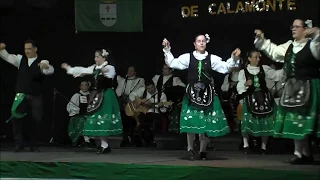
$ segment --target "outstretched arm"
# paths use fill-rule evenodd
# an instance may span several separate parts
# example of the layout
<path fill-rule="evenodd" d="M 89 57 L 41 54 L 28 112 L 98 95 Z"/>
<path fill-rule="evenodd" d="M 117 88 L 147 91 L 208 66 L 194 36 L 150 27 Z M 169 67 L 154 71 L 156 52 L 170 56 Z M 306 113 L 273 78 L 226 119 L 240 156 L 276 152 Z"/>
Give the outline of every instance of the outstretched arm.
<path fill-rule="evenodd" d="M 226 61 L 222 61 L 222 58 L 218 56 L 214 55 L 211 55 L 211 66 L 212 70 L 216 71 L 223 74 L 230 72 L 232 68 L 237 67 L 238 67 L 240 59 L 241 50 L 238 48 L 232 52 L 232 53 L 230 58 Z"/>
<path fill-rule="evenodd" d="M 163 49 L 164 54 L 165 58 L 165 62 L 170 68 L 182 70 L 187 69 L 189 66 L 190 58 L 190 54 L 188 53 L 182 55 L 177 58 L 174 57 L 170 50 L 171 50 L 170 44 L 168 40 L 166 39 L 164 39 L 162 44 L 164 48 Z"/>
<path fill-rule="evenodd" d="M 170 49 L 168 49 L 164 48 L 163 50 L 165 58 L 165 63 L 171 68 L 181 70 L 187 69 L 189 66 L 190 58 L 190 54 L 188 53 L 184 53 L 186 54 L 181 55 L 177 58 L 174 58 L 173 54 L 171 53 Z"/>
<path fill-rule="evenodd" d="M 6 45 L 4 43 L 0 43 L 0 57 L 4 60 L 18 68 L 19 68 L 22 57 L 22 55 L 18 54 L 19 55 L 9 54 L 6 50 Z"/>
<path fill-rule="evenodd" d="M 255 30 L 256 38 L 254 42 L 256 48 L 262 51 L 273 61 L 283 63 L 286 52 L 288 48 L 292 42 L 291 40 L 283 44 L 279 45 L 272 43 L 270 39 L 265 39 L 263 32 L 260 30 Z"/>

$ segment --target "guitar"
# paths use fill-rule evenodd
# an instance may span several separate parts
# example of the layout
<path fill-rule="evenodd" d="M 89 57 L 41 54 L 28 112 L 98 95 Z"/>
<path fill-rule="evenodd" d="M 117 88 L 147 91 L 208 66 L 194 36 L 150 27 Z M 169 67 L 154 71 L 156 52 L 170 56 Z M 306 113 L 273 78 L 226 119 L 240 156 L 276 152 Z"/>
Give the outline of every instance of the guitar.
<path fill-rule="evenodd" d="M 131 117 L 132 116 L 137 116 L 141 113 L 145 114 L 152 108 L 159 103 L 150 103 L 146 100 L 148 99 L 142 99 L 138 97 L 136 97 L 135 101 L 131 102 L 131 101 L 127 103 L 126 108 L 125 106 L 125 111 L 126 115 Z M 162 102 L 163 106 L 168 108 L 168 107 L 172 106 L 173 102 L 169 101 L 165 102 Z"/>

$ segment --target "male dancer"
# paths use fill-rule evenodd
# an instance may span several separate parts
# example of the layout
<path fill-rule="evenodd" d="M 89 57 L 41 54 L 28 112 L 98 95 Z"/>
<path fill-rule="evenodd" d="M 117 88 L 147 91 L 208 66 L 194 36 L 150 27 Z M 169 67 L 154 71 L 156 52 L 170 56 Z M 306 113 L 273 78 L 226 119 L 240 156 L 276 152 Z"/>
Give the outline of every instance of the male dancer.
<path fill-rule="evenodd" d="M 30 151 L 34 151 L 34 142 L 36 135 L 37 130 L 35 129 L 37 124 L 41 121 L 43 115 L 42 92 L 43 91 L 42 87 L 44 80 L 44 75 L 50 75 L 54 73 L 54 68 L 50 65 L 48 60 L 40 60 L 37 54 L 37 47 L 34 41 L 29 40 L 25 42 L 24 47 L 25 55 L 17 55 L 9 54 L 5 49 L 6 45 L 4 43 L 0 43 L 0 57 L 4 60 L 8 62 L 18 68 L 18 74 L 16 88 L 16 95 L 11 109 L 12 113 L 11 118 L 7 121 L 11 120 L 13 124 L 13 133 L 16 144 L 15 152 L 19 152 L 24 149 L 25 143 L 26 138 L 29 140 Z M 28 123 L 25 118 L 30 112 L 31 118 L 31 123 Z M 28 137 L 23 137 L 26 130 L 28 130 Z M 31 128 L 25 128 L 28 124 Z"/>

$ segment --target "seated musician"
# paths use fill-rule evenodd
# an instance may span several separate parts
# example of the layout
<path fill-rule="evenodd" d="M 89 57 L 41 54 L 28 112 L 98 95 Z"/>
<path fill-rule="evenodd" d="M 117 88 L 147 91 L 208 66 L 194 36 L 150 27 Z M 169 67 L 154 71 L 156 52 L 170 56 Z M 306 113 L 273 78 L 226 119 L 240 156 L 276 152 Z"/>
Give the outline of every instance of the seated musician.
<path fill-rule="evenodd" d="M 142 87 L 137 90 L 133 92 L 129 95 L 130 100 L 132 101 L 135 107 L 136 111 L 140 111 L 138 118 L 140 123 L 139 127 L 141 131 L 140 135 L 141 135 L 142 140 L 146 146 L 156 147 L 156 143 L 154 139 L 154 133 L 159 132 L 159 128 L 161 125 L 161 120 L 160 111 L 164 113 L 167 110 L 163 103 L 167 102 L 167 96 L 162 92 L 158 92 L 156 88 L 155 89 L 155 84 L 151 81 L 146 81 L 146 87 Z M 144 110 L 145 114 L 140 112 Z"/>
<path fill-rule="evenodd" d="M 84 116 L 86 112 L 88 104 L 89 94 L 90 94 L 89 90 L 90 86 L 90 82 L 86 81 L 81 81 L 80 86 L 80 91 L 74 94 L 71 99 L 67 105 L 67 110 L 69 114 L 70 120 L 68 128 L 68 134 L 73 144 L 73 145 L 77 145 L 79 138 L 82 133 L 85 118 Z M 93 144 L 90 144 L 90 138 L 86 136 L 83 136 L 85 142 L 80 145 L 84 145 L 88 146 Z"/>
<path fill-rule="evenodd" d="M 158 91 L 160 92 L 164 92 L 166 95 L 168 100 L 172 101 L 175 103 L 173 108 L 171 112 L 167 112 L 164 117 L 164 119 L 168 119 L 170 121 L 168 125 L 165 122 L 162 127 L 162 131 L 166 133 L 167 129 L 171 132 L 179 132 L 180 127 L 179 126 L 180 117 L 181 105 L 179 107 L 179 103 L 181 103 L 185 92 L 185 86 L 186 86 L 180 79 L 180 78 L 173 75 L 173 69 L 168 67 L 168 65 L 164 64 L 162 70 L 162 75 L 155 75 L 152 79 L 156 86 Z M 169 126 L 169 130 L 168 127 L 166 126 Z"/>
<path fill-rule="evenodd" d="M 129 99 L 129 95 L 134 91 L 140 88 L 140 87 L 144 87 L 144 79 L 136 76 L 136 70 L 134 66 L 130 66 L 128 69 L 126 77 L 122 78 L 124 77 L 117 76 L 117 79 L 118 85 L 116 89 L 116 93 L 119 99 L 119 102 L 121 111 L 121 115 L 123 127 L 123 139 L 120 145 L 120 147 L 125 147 L 130 146 L 132 145 L 131 141 L 133 134 L 134 129 L 135 127 L 135 123 L 133 119 L 125 114 L 123 110 L 126 104 L 128 103 Z"/>

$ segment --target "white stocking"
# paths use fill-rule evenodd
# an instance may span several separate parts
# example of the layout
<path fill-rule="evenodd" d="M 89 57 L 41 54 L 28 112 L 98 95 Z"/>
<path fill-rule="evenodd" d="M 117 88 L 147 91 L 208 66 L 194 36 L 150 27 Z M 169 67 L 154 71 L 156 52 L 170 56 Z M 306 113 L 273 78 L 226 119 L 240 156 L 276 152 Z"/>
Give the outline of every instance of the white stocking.
<path fill-rule="evenodd" d="M 261 139 L 261 149 L 266 150 L 267 143 L 268 139 L 268 136 L 262 136 Z"/>
<path fill-rule="evenodd" d="M 190 151 L 188 150 L 193 150 L 195 137 L 195 134 L 191 133 L 188 133 L 187 136 L 187 142 L 188 146 L 187 150 Z"/>
<path fill-rule="evenodd" d="M 200 146 L 200 152 L 206 152 L 207 145 L 208 141 L 208 137 L 205 136 L 205 134 L 199 134 Z"/>

